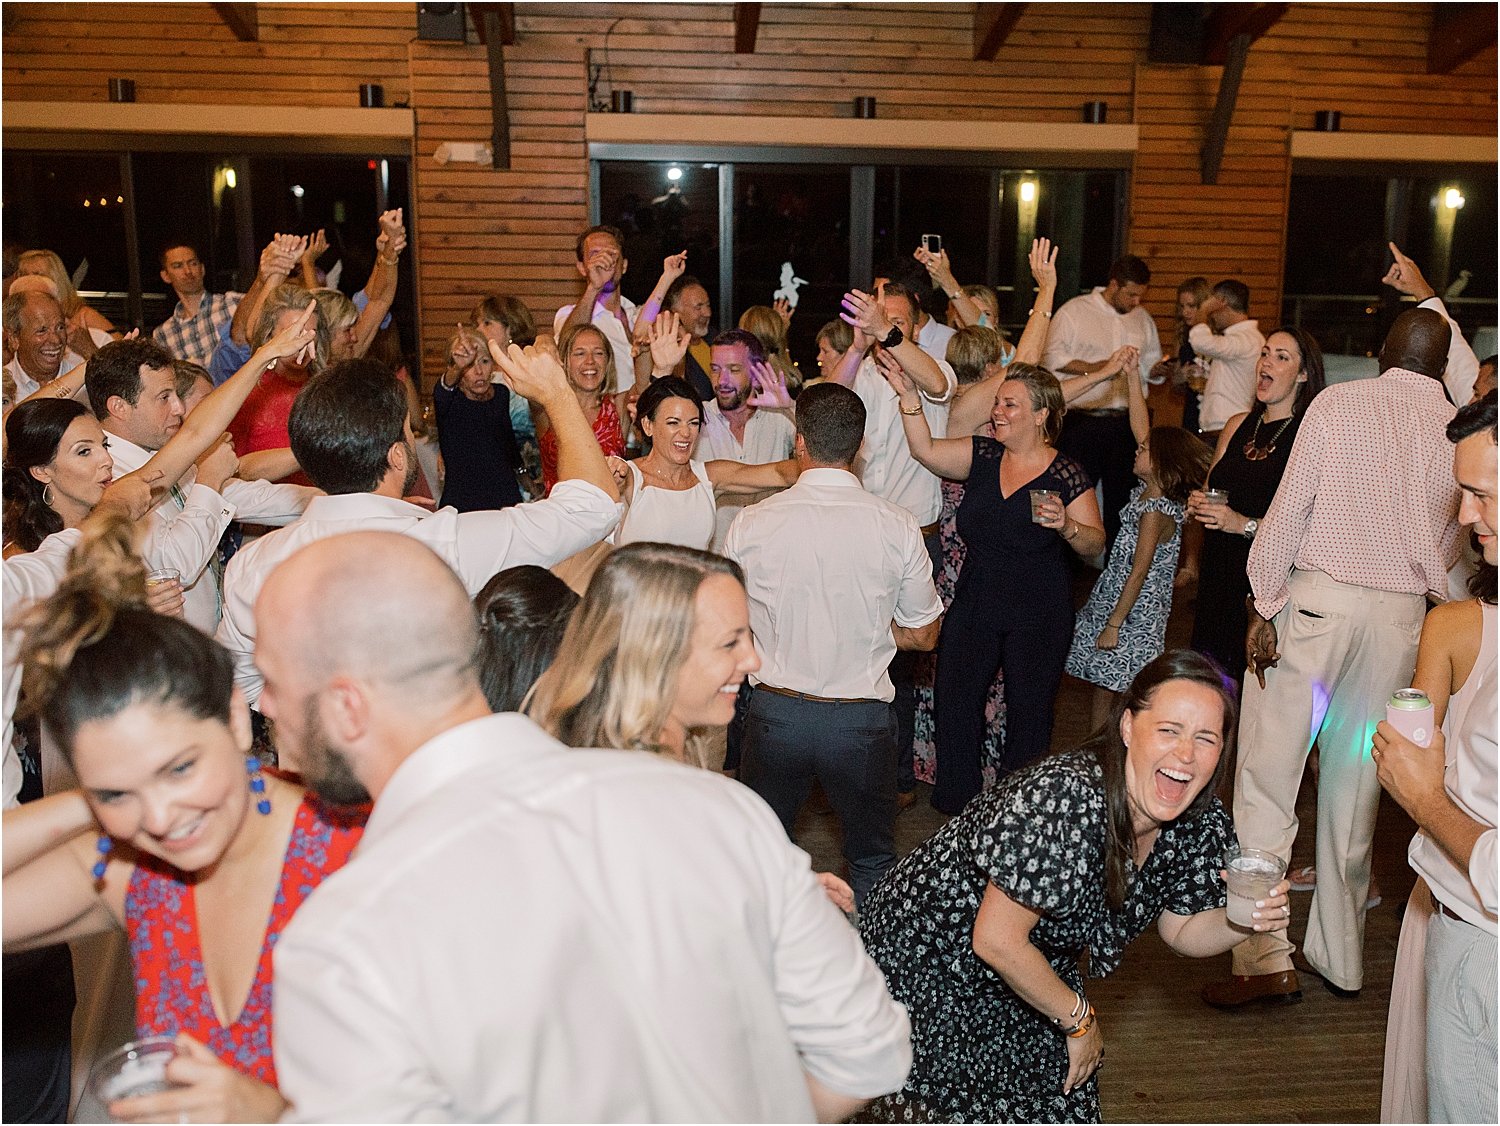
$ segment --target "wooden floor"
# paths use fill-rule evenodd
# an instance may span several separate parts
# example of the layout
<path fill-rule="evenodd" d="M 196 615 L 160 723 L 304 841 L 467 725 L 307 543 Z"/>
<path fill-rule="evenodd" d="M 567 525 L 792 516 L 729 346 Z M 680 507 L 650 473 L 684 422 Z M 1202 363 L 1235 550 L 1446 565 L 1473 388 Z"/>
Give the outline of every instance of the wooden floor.
<path fill-rule="evenodd" d="M 1386 1019 L 1401 910 L 1415 880 L 1404 857 L 1414 826 L 1395 803 L 1383 796 L 1377 824 L 1374 872 L 1385 899 L 1367 915 L 1364 986 L 1358 1000 L 1335 999 L 1316 979 L 1303 975 L 1301 1005 L 1222 1013 L 1203 1004 L 1197 996 L 1202 985 L 1229 972 L 1229 956 L 1199 961 L 1175 955 L 1151 929 L 1129 949 L 1119 972 L 1089 988 L 1104 1030 L 1108 1060 L 1101 1082 L 1104 1117 L 1111 1122 L 1369 1122 L 1378 1121 Z M 810 805 L 799 820 L 797 842 L 810 852 L 816 869 L 843 872 L 836 819 Z M 1067 677 L 1058 701 L 1054 750 L 1078 745 L 1088 730 L 1090 687 Z M 926 803 L 927 787 L 919 786 L 920 800 L 897 820 L 897 846 L 901 856 L 912 850 L 946 820 Z M 1312 862 L 1315 797 L 1310 779 L 1305 779 L 1298 807 L 1302 828 L 1293 853 L 1292 867 Z M 1168 636 L 1169 643 L 1184 644 L 1191 625 L 1191 607 L 1179 597 Z M 1311 894 L 1294 894 L 1291 937 L 1299 943 L 1305 928 Z M 1080 601 L 1088 594 L 1086 579 L 1076 590 Z"/>

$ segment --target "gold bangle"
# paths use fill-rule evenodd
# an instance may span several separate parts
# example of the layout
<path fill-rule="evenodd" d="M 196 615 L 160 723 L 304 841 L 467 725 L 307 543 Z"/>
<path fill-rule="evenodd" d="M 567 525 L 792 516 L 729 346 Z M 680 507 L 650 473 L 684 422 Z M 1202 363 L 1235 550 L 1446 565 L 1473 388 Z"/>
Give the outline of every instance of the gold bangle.
<path fill-rule="evenodd" d="M 380 256 L 380 260 L 385 264 L 389 266 L 393 266 L 397 264 L 399 260 L 399 254 L 390 257 Z"/>
<path fill-rule="evenodd" d="M 1051 311 L 1039 310 L 1034 307 L 1028 311 L 1028 318 L 1033 315 L 1037 314 L 1039 312 L 1045 317 L 1049 319 L 1054 315 Z"/>
<path fill-rule="evenodd" d="M 909 416 L 915 416 L 921 414 L 923 410 L 922 406 L 919 403 L 916 407 L 909 409 L 902 407 L 899 409 L 901 414 Z"/>

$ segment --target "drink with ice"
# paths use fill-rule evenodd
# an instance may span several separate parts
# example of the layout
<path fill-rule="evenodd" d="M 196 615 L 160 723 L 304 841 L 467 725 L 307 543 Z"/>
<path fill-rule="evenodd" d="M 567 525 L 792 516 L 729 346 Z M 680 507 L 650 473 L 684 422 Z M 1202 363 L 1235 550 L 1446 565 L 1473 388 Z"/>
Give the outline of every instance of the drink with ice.
<path fill-rule="evenodd" d="M 1253 916 L 1257 901 L 1265 899 L 1280 881 L 1285 870 L 1286 861 L 1272 853 L 1257 849 L 1242 848 L 1232 844 L 1226 853 L 1225 866 L 1227 873 L 1227 917 L 1232 924 L 1249 930 L 1257 923 Z"/>

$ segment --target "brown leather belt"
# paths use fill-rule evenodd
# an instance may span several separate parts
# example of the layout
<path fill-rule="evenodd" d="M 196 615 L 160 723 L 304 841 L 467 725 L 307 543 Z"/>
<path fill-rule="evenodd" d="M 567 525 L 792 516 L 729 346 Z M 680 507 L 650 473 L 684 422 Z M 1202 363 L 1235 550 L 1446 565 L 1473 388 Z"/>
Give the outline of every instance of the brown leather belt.
<path fill-rule="evenodd" d="M 940 525 L 940 521 L 936 521 L 920 528 L 921 535 L 925 538 L 935 535 L 939 531 Z"/>
<path fill-rule="evenodd" d="M 1470 926 L 1474 925 L 1447 906 L 1439 899 L 1435 896 L 1432 896 L 1435 911 L 1443 916 Z"/>
<path fill-rule="evenodd" d="M 866 698 L 830 698 L 807 693 L 798 692 L 762 683 L 754 685 L 754 689 L 758 691 L 766 691 L 783 697 L 825 704 L 857 704 L 882 703 L 882 701 Z"/>

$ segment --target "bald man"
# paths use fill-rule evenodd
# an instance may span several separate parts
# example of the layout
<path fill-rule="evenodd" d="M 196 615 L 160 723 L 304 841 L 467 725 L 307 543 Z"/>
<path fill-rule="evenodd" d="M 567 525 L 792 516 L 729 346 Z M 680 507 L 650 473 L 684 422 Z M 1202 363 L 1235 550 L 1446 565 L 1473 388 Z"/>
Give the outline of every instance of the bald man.
<path fill-rule="evenodd" d="M 1314 740 L 1320 746 L 1315 889 L 1302 955 L 1280 933 L 1250 936 L 1233 951 L 1233 976 L 1203 988 L 1204 1001 L 1219 1008 L 1301 1000 L 1297 969 L 1317 975 L 1337 998 L 1354 998 L 1362 987 L 1364 920 L 1373 833 L 1380 789 L 1369 751 L 1371 731 L 1392 691 L 1410 684 L 1427 599 L 1447 598 L 1447 570 L 1456 558 L 1458 493 L 1446 428 L 1455 413 L 1442 387 L 1451 339 L 1449 323 L 1435 310 L 1418 307 L 1399 316 L 1382 346 L 1380 377 L 1336 385 L 1320 393 L 1308 408 L 1273 503 L 1254 537 L 1247 568 L 1252 592 L 1233 817 L 1241 843 L 1289 858 L 1298 827 L 1295 804 L 1307 754 Z"/>
<path fill-rule="evenodd" d="M 713 772 L 691 769 L 644 752 L 569 750 L 520 714 L 490 715 L 473 666 L 478 630 L 465 589 L 444 561 L 408 536 L 359 532 L 324 539 L 293 554 L 270 576 L 257 601 L 257 659 L 266 677 L 261 708 L 276 724 L 283 761 L 331 801 L 374 800 L 374 809 L 356 857 L 305 903 L 275 949 L 278 1080 L 296 1121 L 805 1121 L 841 1118 L 902 1084 L 910 1063 L 908 1018 L 774 816 L 751 792 Z"/>
<path fill-rule="evenodd" d="M 393 530 L 427 543 L 452 567 L 472 596 L 498 571 L 523 564 L 551 566 L 603 540 L 619 521 L 619 490 L 559 364 L 547 355 L 506 354 L 491 346 L 514 391 L 543 404 L 558 436 L 559 481 L 547 499 L 503 509 L 460 513 L 450 507 L 433 512 L 406 501 L 418 470 L 405 389 L 389 367 L 368 357 L 338 363 L 311 378 L 297 395 L 287 424 L 292 452 L 313 483 L 327 494 L 308 503 L 301 518 L 238 551 L 223 574 L 224 605 L 217 638 L 234 655 L 236 682 L 253 708 L 257 706 L 262 680 L 252 657 L 259 618 L 252 612 L 257 595 L 276 566 L 306 544 L 333 535 L 361 530 Z"/>

